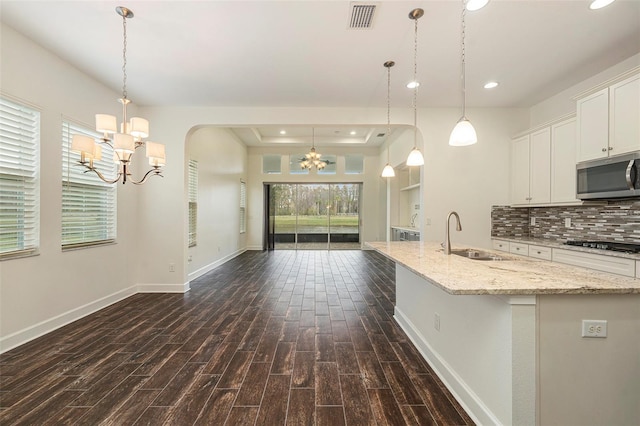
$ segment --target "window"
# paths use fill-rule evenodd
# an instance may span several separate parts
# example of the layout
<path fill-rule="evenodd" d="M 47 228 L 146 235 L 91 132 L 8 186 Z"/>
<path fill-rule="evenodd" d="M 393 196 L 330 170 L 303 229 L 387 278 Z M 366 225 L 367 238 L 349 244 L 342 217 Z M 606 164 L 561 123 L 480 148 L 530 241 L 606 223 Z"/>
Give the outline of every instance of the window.
<path fill-rule="evenodd" d="M 263 174 L 281 174 L 281 155 L 266 154 L 268 155 L 263 155 Z"/>
<path fill-rule="evenodd" d="M 240 216 L 240 233 L 246 233 L 246 184 L 243 180 L 240 183 L 240 212 L 239 210 Z"/>
<path fill-rule="evenodd" d="M 290 156 L 289 173 L 292 174 L 308 174 L 310 170 L 301 168 L 300 164 L 303 160 L 305 158 L 305 154 L 292 154 Z"/>
<path fill-rule="evenodd" d="M 336 174 L 336 170 L 337 156 L 335 155 L 322 155 L 321 158 L 322 161 L 326 162 L 326 165 L 324 169 L 318 170 L 318 174 L 325 175 L 334 175 Z"/>
<path fill-rule="evenodd" d="M 40 133 L 40 113 L 33 109 L 0 97 L 0 259 L 32 254 L 36 253 L 39 243 L 39 155 Z"/>
<path fill-rule="evenodd" d="M 349 154 L 345 156 L 345 174 L 362 174 L 364 171 L 364 156 L 361 154 Z"/>
<path fill-rule="evenodd" d="M 77 164 L 80 154 L 70 151 L 71 143 L 73 134 L 82 134 L 99 140 L 101 135 L 83 126 L 72 123 L 68 121 L 62 121 L 62 161 L 63 165 L 62 188 L 62 250 L 111 243 L 115 241 L 117 228 L 117 192 L 116 185 L 103 182 L 94 172 L 85 172 L 85 168 Z M 101 144 L 102 152 L 102 159 L 94 161 L 94 166 L 107 179 L 115 179 L 117 172 L 117 166 L 113 160 L 113 149 L 107 144 Z"/>
<path fill-rule="evenodd" d="M 189 160 L 188 169 L 188 201 L 189 205 L 188 218 L 188 246 L 193 247 L 197 245 L 197 209 L 198 187 L 198 163 L 194 160 Z"/>

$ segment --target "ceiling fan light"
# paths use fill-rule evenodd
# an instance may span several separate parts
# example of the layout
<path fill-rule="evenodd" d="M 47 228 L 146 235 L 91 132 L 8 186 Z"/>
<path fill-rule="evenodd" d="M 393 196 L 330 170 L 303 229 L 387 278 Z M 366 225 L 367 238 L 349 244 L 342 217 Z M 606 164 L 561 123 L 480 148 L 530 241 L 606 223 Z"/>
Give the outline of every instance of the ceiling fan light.
<path fill-rule="evenodd" d="M 450 135 L 449 144 L 451 146 L 468 146 L 477 143 L 477 137 L 476 132 L 472 124 L 463 116 L 457 123 L 452 131 Z"/>
<path fill-rule="evenodd" d="M 595 10 L 603 8 L 614 2 L 616 0 L 593 0 L 590 4 L 589 8 L 592 10 Z"/>
<path fill-rule="evenodd" d="M 488 4 L 489 0 L 467 0 L 466 3 L 466 9 L 469 11 L 474 11 L 478 10 L 482 8 Z"/>
<path fill-rule="evenodd" d="M 391 177 L 395 177 L 395 172 L 392 166 L 388 163 L 387 163 L 382 172 L 381 176 L 384 178 Z"/>
<path fill-rule="evenodd" d="M 414 147 L 412 151 L 410 153 L 406 161 L 406 165 L 409 166 L 420 166 L 424 165 L 424 158 L 422 154 L 418 148 Z"/>

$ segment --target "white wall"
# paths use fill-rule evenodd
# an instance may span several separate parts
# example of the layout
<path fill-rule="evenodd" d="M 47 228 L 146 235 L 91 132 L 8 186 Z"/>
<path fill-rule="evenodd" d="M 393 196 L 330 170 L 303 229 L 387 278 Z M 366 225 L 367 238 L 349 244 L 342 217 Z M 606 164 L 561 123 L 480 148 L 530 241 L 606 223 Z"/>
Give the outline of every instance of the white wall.
<path fill-rule="evenodd" d="M 188 267 L 189 280 L 194 279 L 218 265 L 242 252 L 246 247 L 246 233 L 240 233 L 240 218 L 239 214 L 240 196 L 240 181 L 247 181 L 247 150 L 244 144 L 236 139 L 227 129 L 212 127 L 202 127 L 191 133 L 188 143 L 188 158 L 198 161 L 198 203 L 197 226 L 197 245 L 188 249 L 189 262 Z"/>
<path fill-rule="evenodd" d="M 425 139 L 424 143 L 423 190 L 422 215 L 423 231 L 422 240 L 444 242 L 446 218 L 451 210 L 459 213 L 463 230 L 459 233 L 452 229 L 451 240 L 453 246 L 467 245 L 490 248 L 490 213 L 492 205 L 508 203 L 509 191 L 510 138 L 515 131 L 527 125 L 528 118 L 527 111 L 523 109 L 469 109 L 467 115 L 476 129 L 479 143 L 466 147 L 452 147 L 447 144 L 451 130 L 459 118 L 459 111 L 455 109 L 431 109 L 419 112 L 421 132 Z"/>
<path fill-rule="evenodd" d="M 529 127 L 533 127 L 556 119 L 562 116 L 576 112 L 576 103 L 573 98 L 580 93 L 588 90 L 593 87 L 603 83 L 635 67 L 640 66 L 640 53 L 631 57 L 602 72 L 595 75 L 531 107 L 530 114 L 531 114 Z M 525 128 L 519 130 L 527 130 Z"/>
<path fill-rule="evenodd" d="M 9 28 L 2 24 L 0 37 L 2 93 L 36 106 L 41 110 L 40 171 L 40 255 L 0 262 L 0 351 L 6 350 L 135 292 L 133 274 L 136 263 L 136 222 L 137 196 L 148 188 L 162 183 L 152 180 L 144 187 L 136 187 L 130 184 L 118 186 L 118 215 L 117 244 L 65 252 L 61 252 L 61 189 L 62 169 L 61 152 L 62 116 L 68 117 L 93 127 L 95 112 L 118 114 L 121 106 L 115 101 L 119 96 Z"/>

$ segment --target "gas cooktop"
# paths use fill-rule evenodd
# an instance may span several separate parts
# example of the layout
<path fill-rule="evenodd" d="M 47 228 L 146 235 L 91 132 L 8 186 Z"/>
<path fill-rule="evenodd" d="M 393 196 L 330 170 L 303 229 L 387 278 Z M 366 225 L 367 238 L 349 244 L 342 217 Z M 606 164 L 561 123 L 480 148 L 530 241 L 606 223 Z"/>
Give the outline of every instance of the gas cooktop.
<path fill-rule="evenodd" d="M 640 244 L 635 244 L 615 242 L 601 241 L 590 241 L 570 240 L 565 243 L 567 245 L 578 246 L 597 249 L 614 251 L 630 253 L 640 253 Z"/>

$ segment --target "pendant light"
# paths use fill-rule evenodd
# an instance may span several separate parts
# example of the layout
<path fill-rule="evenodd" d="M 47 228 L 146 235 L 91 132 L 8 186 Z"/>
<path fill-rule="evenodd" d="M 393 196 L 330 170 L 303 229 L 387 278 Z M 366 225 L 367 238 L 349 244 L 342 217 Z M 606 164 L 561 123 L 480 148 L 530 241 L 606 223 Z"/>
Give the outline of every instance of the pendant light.
<path fill-rule="evenodd" d="M 413 88 L 414 132 L 414 146 L 406 161 L 406 166 L 420 166 L 424 164 L 424 158 L 417 146 L 417 98 L 418 84 L 415 84 Z M 424 10 L 420 8 L 416 8 L 409 13 L 409 18 L 414 20 L 414 75 L 413 81 L 417 83 L 417 54 L 418 32 L 418 19 L 423 16 Z"/>
<path fill-rule="evenodd" d="M 462 92 L 462 116 L 459 120 L 450 134 L 449 145 L 452 146 L 467 146 L 477 143 L 477 136 L 474 127 L 466 117 L 466 86 L 465 63 L 465 18 L 467 9 L 466 8 L 466 0 L 462 0 L 461 29 L 461 70 Z"/>
<path fill-rule="evenodd" d="M 300 163 L 301 169 L 311 169 L 315 167 L 317 170 L 321 170 L 325 168 L 328 162 L 321 160 L 321 154 L 316 152 L 315 147 L 315 130 L 316 129 L 312 128 L 312 147 L 310 151 Z"/>
<path fill-rule="evenodd" d="M 390 69 L 395 65 L 395 61 L 388 61 L 383 64 L 387 69 L 387 140 L 388 142 L 391 131 L 390 128 Z M 390 165 L 389 146 L 387 146 L 387 163 L 382 172 L 381 176 L 387 178 L 391 177 L 395 177 L 395 172 L 392 166 Z"/>

